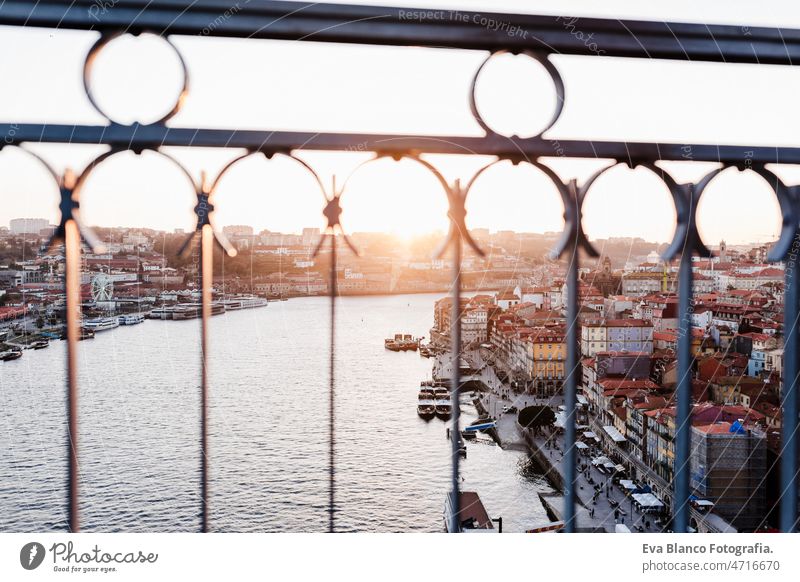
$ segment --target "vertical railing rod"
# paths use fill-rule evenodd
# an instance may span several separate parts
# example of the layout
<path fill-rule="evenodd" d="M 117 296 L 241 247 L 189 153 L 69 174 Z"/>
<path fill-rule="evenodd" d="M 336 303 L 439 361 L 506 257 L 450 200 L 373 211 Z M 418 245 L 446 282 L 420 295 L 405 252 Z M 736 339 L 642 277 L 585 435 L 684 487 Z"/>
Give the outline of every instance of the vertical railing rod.
<path fill-rule="evenodd" d="M 689 465 L 691 428 L 692 371 L 691 344 L 692 340 L 691 307 L 693 281 L 692 264 L 692 247 L 687 245 L 681 254 L 679 269 L 679 302 L 678 353 L 678 382 L 676 390 L 677 402 L 673 507 L 673 532 L 684 533 L 688 531 L 688 525 L 690 486 L 690 469 Z"/>
<path fill-rule="evenodd" d="M 783 411 L 780 482 L 780 529 L 784 532 L 792 532 L 797 528 L 798 512 L 798 434 L 798 395 L 797 390 L 800 373 L 798 330 L 798 317 L 800 317 L 800 292 L 794 278 L 794 266 L 787 264 L 785 270 L 784 323 L 785 337 L 785 371 L 783 383 L 782 405 Z M 796 234 L 790 253 L 797 254 L 798 239 Z M 790 262 L 796 263 L 790 254 Z"/>
<path fill-rule="evenodd" d="M 460 370 L 459 366 L 461 343 L 461 272 L 462 250 L 462 234 L 457 223 L 452 230 L 453 268 L 451 330 L 451 366 L 452 370 L 450 386 L 451 394 L 451 425 L 450 430 L 451 452 L 451 495 L 448 531 L 452 533 L 460 532 L 460 493 L 459 489 L 460 455 L 460 429 L 459 425 L 460 417 Z M 457 183 L 456 188 L 460 189 Z"/>
<path fill-rule="evenodd" d="M 213 244 L 214 236 L 212 227 L 208 223 L 202 227 L 200 232 L 199 265 L 199 280 L 201 292 L 201 417 L 200 421 L 201 461 L 201 529 L 203 533 L 209 532 L 208 507 L 208 498 L 209 494 L 208 479 L 209 460 L 208 439 L 208 361 L 209 347 L 208 343 L 209 333 L 208 327 L 211 311 L 211 292 L 213 260 Z"/>
<path fill-rule="evenodd" d="M 573 534 L 576 530 L 575 506 L 576 502 L 576 457 L 575 453 L 576 431 L 575 413 L 577 396 L 578 356 L 578 341 L 577 337 L 579 304 L 578 275 L 579 263 L 577 241 L 573 241 L 570 251 L 570 256 L 567 272 L 567 319 L 568 323 L 567 334 L 567 373 L 564 405 L 566 413 L 565 424 L 565 480 L 564 532 Z"/>
<path fill-rule="evenodd" d="M 337 271 L 337 238 L 335 233 L 331 232 L 330 236 L 331 244 L 330 275 L 330 340 L 329 387 L 329 503 L 328 510 L 329 518 L 328 529 L 329 533 L 335 533 L 335 356 L 335 337 L 336 303 L 338 290 Z M 335 191 L 335 180 L 334 182 L 334 193 Z"/>
<path fill-rule="evenodd" d="M 64 223 L 65 261 L 66 328 L 67 346 L 67 437 L 68 459 L 67 486 L 68 505 L 67 510 L 67 525 L 70 532 L 80 532 L 80 525 L 78 499 L 79 489 L 78 440 L 78 381 L 77 364 L 80 323 L 80 233 L 76 221 L 71 219 Z"/>

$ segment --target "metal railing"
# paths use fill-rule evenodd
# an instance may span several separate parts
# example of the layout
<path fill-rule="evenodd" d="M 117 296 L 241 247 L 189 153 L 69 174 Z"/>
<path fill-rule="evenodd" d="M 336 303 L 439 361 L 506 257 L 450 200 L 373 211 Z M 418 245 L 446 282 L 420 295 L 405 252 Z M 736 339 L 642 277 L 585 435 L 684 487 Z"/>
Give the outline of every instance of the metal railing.
<path fill-rule="evenodd" d="M 791 282 L 800 227 L 800 189 L 786 185 L 765 166 L 771 163 L 800 164 L 800 148 L 784 147 L 570 140 L 560 140 L 561 156 L 571 158 L 605 158 L 615 161 L 579 186 L 575 180 L 564 181 L 538 159 L 553 154 L 553 145 L 541 135 L 558 120 L 565 98 L 564 84 L 550 54 L 766 64 L 789 66 L 800 59 L 800 30 L 747 27 L 691 24 L 580 18 L 581 29 L 594 33 L 595 47 L 573 33 L 576 18 L 482 13 L 251 0 L 230 11 L 231 4 L 218 0 L 181 1 L 171 0 L 75 0 L 71 2 L 6 0 L 0 4 L 0 25 L 99 31 L 100 37 L 87 56 L 84 69 L 86 96 L 108 123 L 101 125 L 0 123 L 0 147 L 39 143 L 101 144 L 110 148 L 76 177 L 57 174 L 41 159 L 61 188 L 60 225 L 53 240 L 65 242 L 67 314 L 67 447 L 69 463 L 67 494 L 69 530 L 79 531 L 77 351 L 80 294 L 78 273 L 81 239 L 93 248 L 102 246 L 80 221 L 80 188 L 93 169 L 118 152 L 160 151 L 165 146 L 244 148 L 249 154 L 288 155 L 313 175 L 326 199 L 327 237 L 331 245 L 331 311 L 329 531 L 335 531 L 335 332 L 337 232 L 351 247 L 339 224 L 341 189 L 326 190 L 313 168 L 291 154 L 298 150 L 372 151 L 376 160 L 387 156 L 415 160 L 435 175 L 449 201 L 450 234 L 442 251 L 453 251 L 453 317 L 459 319 L 461 251 L 464 243 L 481 253 L 466 227 L 465 201 L 475 180 L 487 167 L 502 161 L 531 164 L 550 179 L 564 201 L 565 228 L 553 256 L 568 258 L 568 320 L 565 401 L 567 414 L 564 530 L 575 531 L 576 474 L 575 433 L 576 388 L 580 371 L 577 335 L 579 251 L 598 256 L 583 232 L 581 207 L 595 180 L 616 163 L 648 168 L 667 185 L 677 209 L 677 230 L 664 259 L 680 258 L 679 284 L 678 405 L 674 511 L 674 531 L 687 531 L 688 523 L 691 378 L 691 325 L 692 255 L 710 256 L 697 231 L 695 214 L 702 192 L 720 172 L 728 168 L 756 172 L 773 189 L 782 209 L 782 233 L 769 258 L 786 262 L 784 412 L 781 458 L 781 530 L 795 531 L 798 512 L 798 338 L 798 287 Z M 103 112 L 93 97 L 89 73 L 95 57 L 117 35 L 146 33 L 162 36 L 187 35 L 465 49 L 490 53 L 474 75 L 470 95 L 471 110 L 485 134 L 479 137 L 333 133 L 170 127 L 166 123 L 177 113 L 187 92 L 188 78 L 173 109 L 155 124 L 119 124 Z M 540 62 L 552 78 L 558 94 L 557 109 L 546 128 L 531 138 L 501 135 L 486 122 L 476 106 L 475 89 L 478 76 L 488 60 L 503 52 L 523 53 Z M 213 228 L 213 193 L 221 175 L 239 160 L 226 166 L 214 182 L 197 181 L 184 169 L 196 189 L 197 233 L 200 237 L 199 270 L 202 293 L 201 342 L 201 529 L 208 532 L 208 412 L 207 343 L 212 273 L 211 250 L 215 242 L 232 253 L 230 246 Z M 450 183 L 420 155 L 467 152 L 498 158 L 464 183 Z M 718 162 L 720 166 L 697 183 L 680 184 L 654 163 L 663 160 L 687 160 L 687 150 L 694 161 Z M 457 439 L 453 439 L 450 530 L 459 531 L 459 459 Z M 458 379 L 459 325 L 452 332 L 454 375 L 452 382 L 453 424 L 458 430 Z M 505 24 L 505 28 L 480 25 L 484 18 Z M 526 34 L 508 35 L 510 26 Z"/>

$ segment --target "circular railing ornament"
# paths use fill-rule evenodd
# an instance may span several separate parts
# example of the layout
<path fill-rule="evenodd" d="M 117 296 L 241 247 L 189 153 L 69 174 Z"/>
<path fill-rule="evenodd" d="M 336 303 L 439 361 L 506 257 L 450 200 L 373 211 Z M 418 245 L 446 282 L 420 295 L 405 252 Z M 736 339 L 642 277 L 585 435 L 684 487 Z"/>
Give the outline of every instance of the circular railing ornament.
<path fill-rule="evenodd" d="M 92 76 L 93 67 L 99 54 L 113 41 L 125 35 L 132 34 L 124 31 L 118 31 L 109 33 L 103 33 L 90 49 L 85 60 L 83 70 L 83 80 L 84 90 L 91 105 L 99 114 L 112 124 L 125 125 L 115 121 L 109 113 L 101 106 L 93 89 Z M 181 88 L 174 104 L 168 112 L 156 120 L 146 125 L 163 125 L 172 118 L 181 110 L 189 91 L 189 76 L 187 64 L 178 48 L 165 36 L 148 32 L 143 32 L 133 36 L 144 35 L 160 39 L 170 47 L 178 59 L 182 74 Z"/>
<path fill-rule="evenodd" d="M 503 135 L 492 128 L 481 113 L 477 103 L 477 88 L 478 80 L 482 72 L 491 61 L 499 56 L 507 54 L 518 54 L 526 56 L 538 62 L 550 76 L 556 92 L 556 105 L 552 116 L 543 129 L 536 133 L 536 137 L 541 136 L 557 122 L 563 110 L 565 99 L 565 88 L 562 76 L 550 59 L 548 54 L 537 51 L 523 51 L 519 53 L 512 53 L 504 49 L 490 54 L 477 69 L 473 77 L 469 94 L 470 109 L 474 118 L 487 135 Z M 520 138 L 516 134 L 505 137 Z"/>
<path fill-rule="evenodd" d="M 449 229 L 447 234 L 438 248 L 434 253 L 434 257 L 441 257 L 453 241 L 457 234 L 481 257 L 485 256 L 484 252 L 470 235 L 465 223 L 466 211 L 465 204 L 466 190 L 457 184 L 451 186 L 441 172 L 432 164 L 415 153 L 377 152 L 375 156 L 358 164 L 346 178 L 339 192 L 338 198 L 344 193 L 351 178 L 363 167 L 380 160 L 389 158 L 395 161 L 410 160 L 422 166 L 434 176 L 441 186 L 447 198 L 448 206 Z"/>

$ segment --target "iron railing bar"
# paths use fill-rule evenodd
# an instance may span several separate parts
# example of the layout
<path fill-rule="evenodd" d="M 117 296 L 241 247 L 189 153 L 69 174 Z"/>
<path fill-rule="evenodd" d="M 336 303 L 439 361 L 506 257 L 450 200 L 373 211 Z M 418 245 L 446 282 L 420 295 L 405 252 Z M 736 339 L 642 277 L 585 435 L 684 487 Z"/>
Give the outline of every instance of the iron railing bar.
<path fill-rule="evenodd" d="M 691 307 L 693 281 L 692 262 L 693 247 L 687 245 L 681 255 L 679 265 L 678 346 L 678 371 L 676 428 L 673 501 L 673 532 L 684 533 L 688 531 L 689 519 L 690 473 L 689 461 L 690 455 L 692 380 L 692 363 L 691 346 L 692 342 Z"/>
<path fill-rule="evenodd" d="M 64 223 L 65 261 L 66 326 L 67 348 L 67 438 L 68 460 L 67 483 L 67 525 L 70 532 L 80 532 L 79 499 L 79 477 L 78 400 L 78 345 L 80 329 L 80 264 L 81 242 L 79 229 L 75 220 L 71 219 Z"/>
<path fill-rule="evenodd" d="M 337 235 L 332 231 L 329 236 L 331 241 L 330 278 L 330 336 L 329 389 L 329 503 L 328 510 L 329 518 L 328 529 L 329 533 L 335 533 L 335 375 L 336 341 L 335 327 L 336 319 L 336 305 L 338 289 L 337 260 Z M 336 192 L 334 179 L 333 191 Z"/>
<path fill-rule="evenodd" d="M 188 8 L 183 0 L 118 0 L 108 7 L 91 0 L 75 0 L 69 4 L 58 0 L 40 0 L 34 4 L 21 0 L 6 0 L 0 7 L 0 24 L 21 26 L 87 30 L 127 30 L 133 33 L 160 31 L 170 34 L 313 41 L 383 45 L 439 47 L 482 50 L 542 50 L 549 53 L 686 60 L 790 65 L 800 57 L 800 30 L 764 27 L 743 27 L 735 25 L 665 22 L 501 13 L 337 4 L 306 4 L 257 0 L 235 5 L 217 0 L 194 1 Z M 484 22 L 498 23 L 495 28 Z"/>
<path fill-rule="evenodd" d="M 213 276 L 213 250 L 214 234 L 211 226 L 207 224 L 201 228 L 199 240 L 199 279 L 201 295 L 201 394 L 200 435 L 201 455 L 201 530 L 204 534 L 209 531 L 208 507 L 209 493 L 208 473 L 209 469 L 208 424 L 208 387 L 209 321 L 211 314 L 211 288 Z"/>
<path fill-rule="evenodd" d="M 449 516 L 448 530 L 452 533 L 461 532 L 460 515 L 461 506 L 460 489 L 460 388 L 461 380 L 459 367 L 461 348 L 461 273 L 462 251 L 462 233 L 459 224 L 454 222 L 451 228 L 451 241 L 453 253 L 453 279 L 451 293 L 452 298 L 451 331 L 451 365 L 452 371 L 450 384 L 451 404 L 450 438 L 451 446 L 451 497 L 450 504 L 451 512 Z M 461 195 L 461 188 L 457 183 L 455 195 Z"/>
<path fill-rule="evenodd" d="M 797 526 L 798 514 L 798 437 L 798 381 L 800 381 L 800 348 L 798 322 L 800 315 L 800 293 L 794 272 L 796 261 L 792 255 L 797 253 L 798 235 L 786 261 L 784 305 L 785 362 L 782 401 L 783 414 L 782 425 L 780 480 L 782 495 L 780 501 L 780 529 L 784 532 L 793 532 Z"/>
<path fill-rule="evenodd" d="M 575 488 L 577 479 L 575 447 L 576 437 L 576 413 L 578 364 L 579 360 L 577 352 L 578 348 L 577 330 L 578 326 L 579 298 L 578 286 L 579 254 L 578 240 L 573 239 L 568 247 L 569 259 L 567 267 L 567 344 L 566 377 L 564 400 L 565 412 L 564 491 L 565 495 L 564 512 L 564 532 L 573 534 L 577 528 L 575 511 L 576 501 L 576 493 Z M 580 202 L 576 196 L 576 206 L 574 210 L 578 214 Z M 571 191 L 575 194 L 575 184 L 570 184 Z"/>
<path fill-rule="evenodd" d="M 384 154 L 406 154 L 410 152 L 438 154 L 469 154 L 492 155 L 511 159 L 551 157 L 607 159 L 633 163 L 660 161 L 698 161 L 723 163 L 729 165 L 782 163 L 787 164 L 800 164 L 800 147 L 790 147 L 575 140 L 558 140 L 556 147 L 552 139 L 539 137 L 528 138 L 508 137 L 496 134 L 481 137 L 465 136 L 431 136 L 407 134 L 331 133 L 199 128 L 177 128 L 160 125 L 124 125 L 92 126 L 55 124 L 1 123 L 0 128 L 1 145 L 20 145 L 24 143 L 59 143 L 105 145 L 129 150 L 156 149 L 165 146 L 235 148 L 268 153 L 284 153 L 296 150 L 334 150 L 376 152 Z"/>

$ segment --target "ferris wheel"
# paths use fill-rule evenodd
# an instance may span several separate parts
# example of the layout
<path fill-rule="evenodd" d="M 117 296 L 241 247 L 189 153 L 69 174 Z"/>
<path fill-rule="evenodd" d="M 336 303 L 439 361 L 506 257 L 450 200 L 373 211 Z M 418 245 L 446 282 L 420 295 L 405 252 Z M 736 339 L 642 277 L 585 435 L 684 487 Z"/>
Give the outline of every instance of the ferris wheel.
<path fill-rule="evenodd" d="M 113 293 L 113 281 L 106 273 L 99 273 L 92 278 L 91 285 L 91 294 L 94 301 L 106 301 L 111 300 Z"/>

